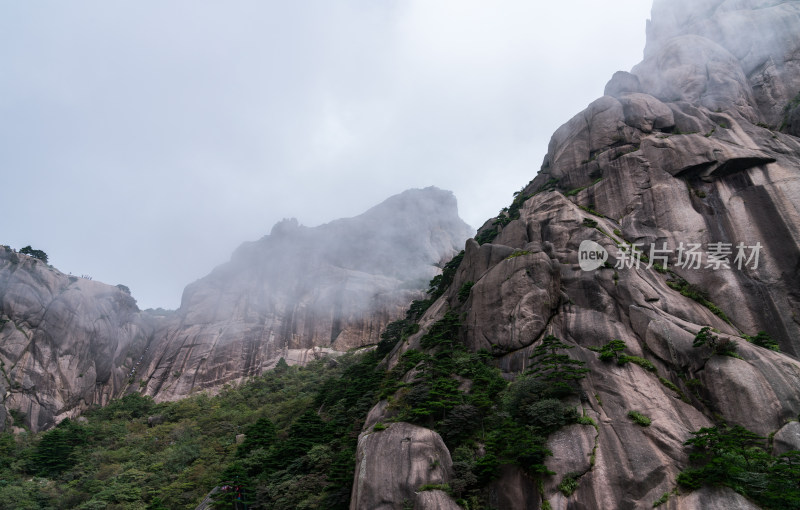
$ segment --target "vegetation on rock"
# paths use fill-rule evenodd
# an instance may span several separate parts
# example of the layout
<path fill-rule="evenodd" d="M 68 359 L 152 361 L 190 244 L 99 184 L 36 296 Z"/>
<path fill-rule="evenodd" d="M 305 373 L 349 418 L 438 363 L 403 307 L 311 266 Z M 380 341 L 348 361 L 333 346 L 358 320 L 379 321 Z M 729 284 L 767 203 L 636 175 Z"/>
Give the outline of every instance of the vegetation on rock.
<path fill-rule="evenodd" d="M 45 263 L 49 262 L 48 261 L 48 257 L 46 253 L 42 250 L 34 249 L 29 245 L 20 249 L 19 253 L 31 256 L 32 257 Z"/>
<path fill-rule="evenodd" d="M 677 480 L 682 487 L 689 489 L 697 489 L 704 485 L 729 487 L 753 500 L 763 508 L 772 509 L 795 509 L 800 507 L 800 451 L 793 451 L 777 456 L 770 454 L 765 439 L 740 426 L 722 425 L 699 429 L 685 444 L 691 448 L 690 459 L 693 466 L 681 472 Z"/>
<path fill-rule="evenodd" d="M 355 458 L 356 440 L 368 410 L 376 401 L 383 372 L 375 371 L 378 359 L 374 353 L 341 356 L 334 364 L 326 360 L 313 362 L 306 367 L 288 367 L 265 374 L 237 387 L 227 387 L 215 398 L 200 394 L 180 401 L 156 404 L 151 398 L 132 394 L 87 412 L 80 421 L 64 420 L 58 427 L 40 434 L 0 435 L 0 498 L 4 508 L 26 509 L 194 509 L 212 488 L 234 483 L 242 487 L 253 508 L 290 509 L 302 508 L 348 508 Z M 232 494 L 222 491 L 217 494 L 218 504 L 224 503 Z M 236 445 L 236 435 L 245 433 L 244 442 Z"/>

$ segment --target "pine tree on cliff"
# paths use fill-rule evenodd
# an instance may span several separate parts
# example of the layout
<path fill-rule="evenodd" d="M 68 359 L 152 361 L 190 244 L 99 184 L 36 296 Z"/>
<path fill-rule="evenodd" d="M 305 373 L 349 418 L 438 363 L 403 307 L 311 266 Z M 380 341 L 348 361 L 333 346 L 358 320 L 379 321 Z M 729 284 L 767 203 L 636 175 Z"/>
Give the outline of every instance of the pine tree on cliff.
<path fill-rule="evenodd" d="M 571 358 L 568 354 L 557 352 L 573 348 L 552 335 L 547 335 L 539 346 L 535 348 L 533 353 L 530 357 L 531 361 L 531 367 L 527 373 L 534 378 L 550 384 L 550 392 L 554 395 L 567 395 L 573 393 L 575 382 L 583 378 L 590 369 L 584 368 L 585 362 Z"/>

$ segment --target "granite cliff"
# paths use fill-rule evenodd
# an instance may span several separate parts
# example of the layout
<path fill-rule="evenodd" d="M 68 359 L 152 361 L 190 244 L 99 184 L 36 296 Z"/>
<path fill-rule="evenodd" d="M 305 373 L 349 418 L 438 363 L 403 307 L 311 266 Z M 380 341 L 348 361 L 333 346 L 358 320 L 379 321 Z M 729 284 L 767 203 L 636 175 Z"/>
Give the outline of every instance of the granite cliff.
<path fill-rule="evenodd" d="M 727 487 L 675 493 L 677 475 L 690 464 L 686 442 L 696 430 L 718 424 L 739 425 L 771 439 L 775 453 L 800 449 L 797 422 L 800 412 L 800 143 L 797 121 L 800 107 L 800 3 L 788 1 L 655 0 L 643 60 L 630 72 L 615 73 L 602 96 L 554 132 L 540 173 L 520 191 L 506 212 L 488 221 L 468 244 L 450 289 L 422 316 L 420 331 L 400 341 L 387 361 L 387 368 L 409 367 L 412 352 L 442 353 L 429 345 L 454 311 L 460 319 L 459 341 L 472 352 L 490 352 L 508 380 L 517 378 L 530 367 L 532 353 L 551 335 L 570 347 L 568 355 L 590 369 L 569 401 L 586 423 L 569 425 L 548 437 L 547 475 L 534 475 L 505 464 L 482 496 L 499 508 L 604 509 L 651 508 L 658 499 L 668 509 L 759 508 L 751 501 Z M 360 438 L 351 509 L 401 509 L 404 501 L 419 509 L 454 507 L 455 502 L 440 490 L 419 491 L 420 486 L 438 487 L 460 477 L 440 436 L 428 428 L 404 429 L 398 422 L 379 432 L 372 425 L 390 420 L 416 394 L 406 386 L 372 410 Z M 637 362 L 610 363 L 599 360 L 597 352 L 614 339 Z M 398 433 L 405 438 L 407 461 L 389 467 L 379 461 L 388 452 L 395 452 Z M 402 380 L 413 388 L 424 388 L 425 365 L 410 368 Z M 761 331 L 778 344 L 780 352 L 750 341 Z M 578 258 L 585 240 L 598 259 Z M 633 410 L 651 419 L 646 428 L 628 415 Z M 714 349 L 697 340 L 712 330 Z M 421 470 L 426 458 L 442 469 Z"/>
<path fill-rule="evenodd" d="M 281 357 L 292 365 L 325 353 L 343 352 L 355 347 L 378 343 L 383 327 L 403 314 L 410 301 L 423 295 L 422 290 L 441 265 L 452 257 L 470 233 L 469 227 L 458 217 L 455 197 L 451 193 L 433 188 L 406 191 L 354 218 L 342 219 L 314 228 L 301 227 L 296 220 L 282 220 L 261 240 L 240 246 L 230 261 L 185 289 L 179 311 L 157 331 L 134 376 L 145 392 L 159 399 L 173 399 L 258 374 L 274 366 Z"/>
<path fill-rule="evenodd" d="M 139 392 L 167 401 L 262 373 L 283 358 L 290 364 L 378 342 L 383 326 L 402 315 L 410 300 L 423 296 L 426 283 L 461 246 L 472 230 L 459 218 L 454 195 L 432 187 L 398 194 L 358 216 L 311 228 L 299 226 L 296 220 L 283 220 L 265 238 L 240 246 L 230 261 L 186 288 L 179 310 L 171 312 L 140 311 L 126 289 L 64 274 L 35 258 L 0 247 L 0 361 L 2 365 L 0 424 L 5 429 L 9 410 L 35 430 L 47 429 L 66 417 L 75 416 L 92 404 L 103 404 L 128 392 Z"/>
<path fill-rule="evenodd" d="M 755 500 L 720 484 L 689 491 L 676 480 L 692 463 L 686 441 L 703 428 L 741 426 L 768 440 L 765 447 L 776 456 L 800 447 L 800 113 L 800 2 L 774 0 L 655 0 L 643 61 L 629 72 L 615 73 L 601 97 L 555 131 L 540 171 L 499 216 L 488 220 L 448 267 L 448 278 L 439 280 L 432 299 L 415 301 L 408 316 L 403 311 L 467 238 L 451 195 L 431 188 L 404 193 L 357 217 L 309 229 L 287 219 L 261 240 L 243 245 L 228 263 L 186 288 L 180 310 L 162 315 L 140 312 L 125 290 L 67 276 L 31 258 L 0 248 L 0 353 L 3 362 L 4 408 L 25 413 L 33 428 L 44 428 L 91 405 L 131 391 L 169 400 L 262 373 L 282 358 L 294 362 L 377 342 L 390 320 L 396 344 L 380 343 L 382 383 L 364 394 L 377 395 L 358 439 L 350 510 L 468 508 L 631 509 L 755 509 Z M 568 385 L 544 387 L 535 374 L 550 376 L 555 362 L 573 368 Z"/>

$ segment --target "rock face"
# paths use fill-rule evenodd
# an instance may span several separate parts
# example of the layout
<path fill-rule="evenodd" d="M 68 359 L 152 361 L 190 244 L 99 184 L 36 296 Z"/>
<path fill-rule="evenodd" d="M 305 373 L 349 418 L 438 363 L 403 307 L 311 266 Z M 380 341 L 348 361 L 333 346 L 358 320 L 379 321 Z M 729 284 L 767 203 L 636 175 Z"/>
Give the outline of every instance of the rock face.
<path fill-rule="evenodd" d="M 472 231 L 458 216 L 455 197 L 451 193 L 434 188 L 406 191 L 354 218 L 342 219 L 314 228 L 299 227 L 296 220 L 283 220 L 263 239 L 242 245 L 234 254 L 230 262 L 215 269 L 210 275 L 186 287 L 177 315 L 157 333 L 137 372 L 147 392 L 159 399 L 172 399 L 258 374 L 274 366 L 282 356 L 290 364 L 303 363 L 319 355 L 377 343 L 384 325 L 401 317 L 411 300 L 421 297 L 421 291 L 439 270 L 436 266 L 452 257 Z"/>
<path fill-rule="evenodd" d="M 520 193 L 525 199 L 517 218 L 489 219 L 480 232 L 499 231 L 490 243 L 467 242 L 465 256 L 448 291 L 421 319 L 422 329 L 391 356 L 390 367 L 407 348 L 420 348 L 419 339 L 447 310 L 457 310 L 464 322 L 463 340 L 471 350 L 488 349 L 510 379 L 526 369 L 535 346 L 550 333 L 574 347 L 569 353 L 592 370 L 581 383 L 580 411 L 598 423 L 596 428 L 579 424 L 563 429 L 549 439 L 549 468 L 557 474 L 543 480 L 541 494 L 533 480 L 508 467 L 494 484 L 517 496 L 500 504 L 501 508 L 540 508 L 546 500 L 552 509 L 644 509 L 675 488 L 676 475 L 689 464 L 685 442 L 693 432 L 721 418 L 765 436 L 775 433 L 776 452 L 796 448 L 800 393 L 800 142 L 794 127 L 800 85 L 800 2 L 773 0 L 655 0 L 644 60 L 631 71 L 614 74 L 603 95 L 555 132 L 540 172 Z M 746 499 L 727 489 L 705 489 L 669 498 L 664 508 L 757 508 Z M 621 338 L 628 353 L 652 362 L 655 374 L 631 362 L 622 366 L 601 362 L 591 349 Z M 716 354 L 707 347 L 693 347 L 694 338 L 703 326 L 713 326 L 721 340 L 735 342 L 741 359 Z M 582 241 L 591 240 L 608 253 L 607 264 L 584 271 L 578 254 Z M 765 331 L 780 344 L 780 353 L 751 344 L 743 337 Z M 578 489 L 568 498 L 556 488 L 568 472 L 578 479 Z M 636 409 L 653 419 L 650 427 L 638 427 L 626 415 Z M 637 262 L 623 248 L 632 244 L 650 258 Z M 465 282 L 475 282 L 465 303 L 457 295 Z M 382 419 L 380 406 L 370 414 L 372 420 Z M 688 257 L 690 249 L 702 258 L 696 263 Z"/>
<path fill-rule="evenodd" d="M 290 364 L 304 363 L 317 356 L 376 343 L 384 326 L 402 315 L 412 299 L 421 297 L 428 281 L 460 248 L 472 230 L 458 217 L 455 197 L 450 192 L 430 188 L 403 192 L 355 218 L 342 219 L 314 228 L 300 227 L 294 219 L 278 223 L 267 237 L 241 246 L 227 263 L 186 288 L 179 311 L 162 314 L 139 311 L 132 297 L 119 288 L 64 274 L 31 257 L 0 247 L 0 357 L 4 376 L 0 382 L 0 394 L 6 395 L 0 413 L 0 429 L 6 425 L 6 409 L 18 410 L 34 430 L 45 429 L 93 404 L 104 404 L 110 398 L 134 391 L 145 392 L 160 400 L 177 398 L 264 372 L 282 357 Z"/>
<path fill-rule="evenodd" d="M 355 477 L 351 501 L 351 509 L 367 508 L 378 510 L 402 510 L 413 503 L 415 509 L 424 510 L 459 508 L 443 491 L 417 491 L 425 485 L 440 485 L 449 482 L 452 465 L 450 454 L 438 433 L 409 423 L 397 422 L 389 425 L 385 430 L 377 431 L 369 428 L 359 436 Z"/>
<path fill-rule="evenodd" d="M 0 246 L 0 362 L 4 378 L 0 381 L 0 392 L 3 396 L 3 407 L 0 411 L 0 425 L 5 426 L 7 410 L 12 409 L 25 415 L 25 420 L 34 430 L 50 427 L 63 418 L 73 416 L 92 403 L 105 403 L 126 386 L 126 371 L 133 365 L 136 354 L 144 349 L 157 321 L 146 320 L 141 316 L 133 298 L 119 288 L 61 273 L 34 258 Z"/>

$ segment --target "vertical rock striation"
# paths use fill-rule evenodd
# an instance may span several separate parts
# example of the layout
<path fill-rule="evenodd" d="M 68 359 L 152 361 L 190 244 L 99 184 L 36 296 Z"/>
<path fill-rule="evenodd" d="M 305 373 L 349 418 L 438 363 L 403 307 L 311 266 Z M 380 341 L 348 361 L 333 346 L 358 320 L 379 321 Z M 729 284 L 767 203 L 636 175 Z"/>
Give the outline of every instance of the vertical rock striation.
<path fill-rule="evenodd" d="M 300 226 L 295 219 L 277 223 L 270 234 L 258 241 L 242 245 L 228 262 L 185 289 L 180 308 L 158 333 L 142 363 L 140 375 L 148 393 L 160 399 L 175 399 L 200 389 L 207 389 L 262 373 L 283 357 L 288 363 L 303 363 L 323 353 L 342 352 L 355 347 L 378 343 L 383 326 L 401 317 L 411 300 L 421 297 L 421 291 L 439 270 L 437 266 L 453 257 L 471 230 L 458 216 L 455 197 L 449 192 L 433 188 L 406 191 L 353 218 L 337 220 L 314 228 Z"/>
<path fill-rule="evenodd" d="M 454 309 L 464 320 L 464 341 L 471 350 L 488 349 L 509 378 L 528 369 L 529 356 L 544 337 L 552 334 L 573 347 L 569 355 L 585 362 L 591 372 L 581 382 L 580 413 L 593 419 L 597 428 L 580 425 L 563 429 L 550 438 L 548 468 L 557 474 L 542 479 L 541 494 L 534 480 L 508 467 L 494 484 L 518 496 L 503 508 L 540 508 L 546 501 L 552 509 L 645 509 L 676 487 L 676 475 L 690 464 L 684 442 L 697 430 L 720 420 L 743 426 L 764 437 L 774 433 L 777 452 L 797 448 L 796 421 L 800 413 L 800 152 L 796 120 L 800 89 L 800 2 L 775 0 L 655 0 L 643 61 L 630 72 L 615 73 L 601 97 L 553 133 L 541 171 L 520 193 L 519 217 L 491 218 L 479 231 L 483 244 L 468 239 L 463 260 L 449 289 L 421 320 L 422 330 L 391 355 L 391 366 L 407 348 L 420 348 L 419 340 L 432 323 Z M 727 488 L 701 490 L 669 498 L 664 508 L 757 508 L 752 503 Z M 593 350 L 616 338 L 624 341 L 626 353 L 651 362 L 653 371 L 634 363 L 620 365 L 600 361 Z M 734 342 L 739 359 L 693 343 L 704 326 L 713 327 L 721 342 Z M 581 267 L 578 248 L 588 239 L 608 252 L 607 264 L 588 271 Z M 765 330 L 780 345 L 781 353 L 754 345 L 744 338 Z M 568 474 L 577 478 L 577 489 L 569 497 L 558 490 L 559 479 Z M 637 425 L 626 415 L 634 409 L 652 418 L 649 428 Z M 648 256 L 637 265 L 622 250 L 633 245 Z M 702 258 L 698 266 L 685 263 L 691 244 Z M 465 303 L 457 295 L 465 282 L 475 282 Z M 360 452 L 359 461 L 381 457 L 381 450 Z M 728 263 L 717 264 L 713 256 L 728 251 Z M 381 420 L 379 406 L 370 417 Z M 739 244 L 746 258 L 737 261 Z"/>
<path fill-rule="evenodd" d="M 0 247 L 0 359 L 2 363 L 0 427 L 6 427 L 6 410 L 17 410 L 34 431 L 47 428 L 93 404 L 102 404 L 127 392 L 143 392 L 161 400 L 182 398 L 196 391 L 214 389 L 270 369 L 282 357 L 291 364 L 304 363 L 324 352 L 333 353 L 377 343 L 384 325 L 401 317 L 411 300 L 422 296 L 428 281 L 456 253 L 472 230 L 458 217 L 455 197 L 450 192 L 430 188 L 406 191 L 353 218 L 342 219 L 314 228 L 301 227 L 294 219 L 278 223 L 267 237 L 240 246 L 230 261 L 186 288 L 180 309 L 174 312 L 140 311 L 132 297 L 119 288 L 61 273 L 38 260 Z"/>
<path fill-rule="evenodd" d="M 34 430 L 50 427 L 65 417 L 74 416 L 94 402 L 103 404 L 127 386 L 127 372 L 131 369 L 150 338 L 155 322 L 142 317 L 132 297 L 119 288 L 61 273 L 35 258 L 0 247 L 0 368 L 2 372 L 0 391 L 3 395 L 2 422 L 5 427 L 6 410 L 12 409 L 21 414 Z"/>

